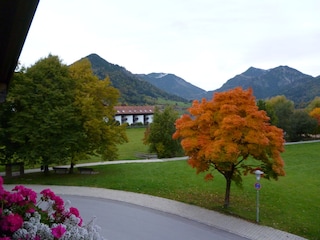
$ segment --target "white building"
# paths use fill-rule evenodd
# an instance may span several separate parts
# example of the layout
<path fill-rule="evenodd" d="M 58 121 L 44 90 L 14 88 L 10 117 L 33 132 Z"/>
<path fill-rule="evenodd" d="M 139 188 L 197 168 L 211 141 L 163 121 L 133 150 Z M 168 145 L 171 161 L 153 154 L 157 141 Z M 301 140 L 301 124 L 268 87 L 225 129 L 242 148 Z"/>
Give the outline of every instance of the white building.
<path fill-rule="evenodd" d="M 145 125 L 149 124 L 153 122 L 153 118 L 155 107 L 153 106 L 115 106 L 116 114 L 115 116 L 115 120 L 119 122 L 121 124 L 127 123 L 129 125 L 140 123 L 144 125 Z"/>

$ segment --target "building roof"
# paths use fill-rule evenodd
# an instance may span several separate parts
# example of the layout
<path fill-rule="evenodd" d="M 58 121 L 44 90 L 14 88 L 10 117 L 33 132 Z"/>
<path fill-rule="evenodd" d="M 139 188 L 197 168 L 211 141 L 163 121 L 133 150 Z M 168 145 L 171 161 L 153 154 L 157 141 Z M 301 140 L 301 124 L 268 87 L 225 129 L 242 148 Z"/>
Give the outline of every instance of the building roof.
<path fill-rule="evenodd" d="M 153 106 L 116 106 L 114 107 L 116 111 L 116 115 L 134 114 L 153 114 L 155 109 L 155 107 Z"/>
<path fill-rule="evenodd" d="M 39 2 L 39 0 L 1 0 L 0 3 L 0 102 L 4 101 L 8 85 L 15 69 L 21 52 L 28 32 L 34 15 Z"/>

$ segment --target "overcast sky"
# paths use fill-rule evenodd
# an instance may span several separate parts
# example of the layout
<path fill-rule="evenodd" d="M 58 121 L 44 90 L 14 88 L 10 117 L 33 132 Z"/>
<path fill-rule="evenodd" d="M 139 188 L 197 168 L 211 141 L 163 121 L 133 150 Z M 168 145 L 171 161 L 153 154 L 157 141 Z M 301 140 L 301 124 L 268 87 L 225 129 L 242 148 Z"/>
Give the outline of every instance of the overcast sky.
<path fill-rule="evenodd" d="M 40 0 L 38 7 L 20 58 L 20 63 L 27 67 L 51 53 L 60 57 L 64 63 L 69 64 L 92 53 L 96 53 L 109 62 L 122 66 L 133 73 L 148 73 L 155 72 L 172 73 L 197 86 L 206 90 L 214 90 L 220 87 L 229 79 L 253 66 L 259 68 L 268 69 L 283 65 L 290 66 L 304 73 L 316 76 L 320 76 L 320 0 L 314 0 L 195 0 L 60 0 Z"/>

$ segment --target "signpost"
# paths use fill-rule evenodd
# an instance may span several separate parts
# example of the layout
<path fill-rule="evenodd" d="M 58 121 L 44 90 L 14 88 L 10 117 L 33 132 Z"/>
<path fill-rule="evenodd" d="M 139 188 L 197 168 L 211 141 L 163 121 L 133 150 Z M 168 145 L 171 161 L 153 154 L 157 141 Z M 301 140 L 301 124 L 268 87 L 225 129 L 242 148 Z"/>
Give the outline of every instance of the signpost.
<path fill-rule="evenodd" d="M 263 173 L 262 171 L 258 170 L 256 170 L 255 173 L 256 177 L 256 181 L 257 181 L 254 185 L 255 189 L 257 190 L 256 201 L 256 222 L 259 223 L 259 192 L 261 188 L 260 181 L 261 176 Z"/>

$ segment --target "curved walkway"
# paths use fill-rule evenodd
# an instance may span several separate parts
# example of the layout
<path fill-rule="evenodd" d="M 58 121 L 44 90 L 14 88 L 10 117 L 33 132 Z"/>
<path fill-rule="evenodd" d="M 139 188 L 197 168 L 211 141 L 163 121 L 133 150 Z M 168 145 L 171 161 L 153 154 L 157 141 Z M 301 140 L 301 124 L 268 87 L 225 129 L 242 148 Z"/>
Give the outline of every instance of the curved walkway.
<path fill-rule="evenodd" d="M 116 190 L 87 187 L 51 186 L 38 185 L 26 185 L 24 186 L 34 189 L 37 193 L 46 188 L 49 188 L 57 194 L 66 195 L 82 196 L 93 197 L 118 201 L 120 201 L 141 206 L 180 216 L 201 223 L 224 230 L 249 239 L 256 240 L 267 239 L 274 240 L 299 240 L 306 239 L 295 235 L 269 227 L 259 225 L 234 217 L 225 215 L 209 210 L 195 206 L 171 200 L 153 196 Z M 15 185 L 3 185 L 7 190 L 11 190 Z"/>

